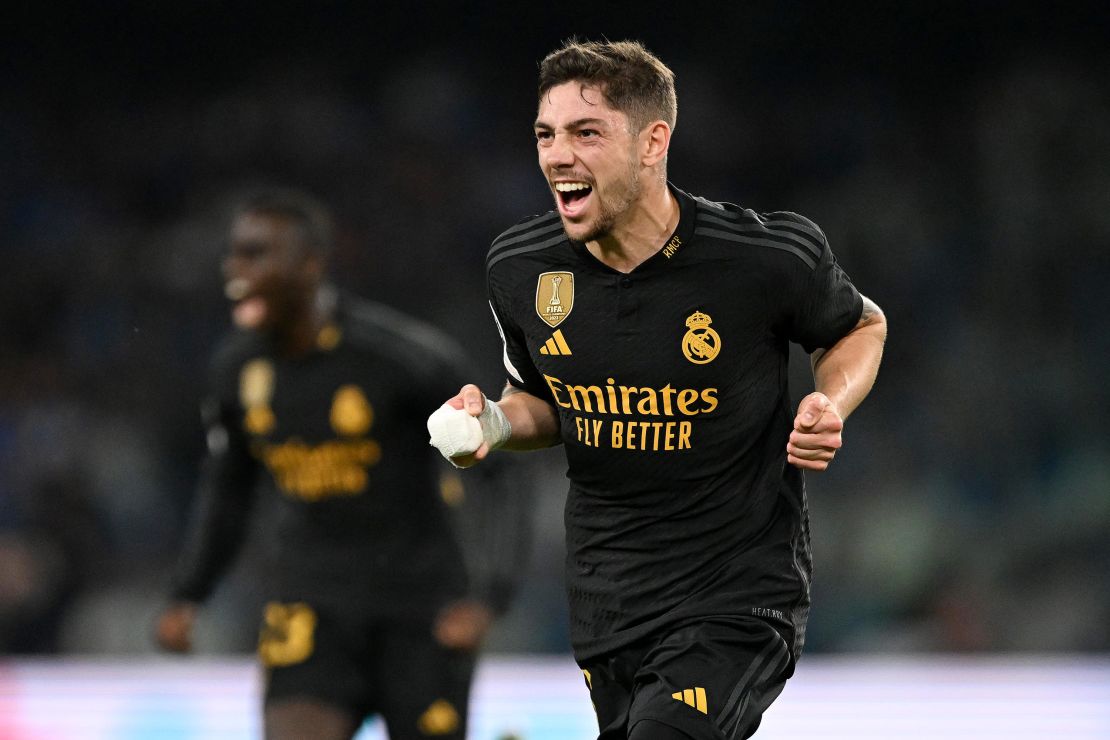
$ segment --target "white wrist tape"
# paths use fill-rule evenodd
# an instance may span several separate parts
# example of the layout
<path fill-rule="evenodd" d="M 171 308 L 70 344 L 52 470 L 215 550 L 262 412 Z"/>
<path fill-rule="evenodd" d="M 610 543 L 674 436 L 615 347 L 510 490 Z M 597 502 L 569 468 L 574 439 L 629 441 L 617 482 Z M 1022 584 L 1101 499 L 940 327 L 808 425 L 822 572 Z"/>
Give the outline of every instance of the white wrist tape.
<path fill-rule="evenodd" d="M 486 399 L 482 413 L 476 418 L 463 409 L 455 409 L 446 403 L 430 415 L 427 422 L 427 426 L 430 436 L 429 443 L 438 449 L 445 458 L 450 459 L 459 456 L 473 454 L 485 441 L 491 450 L 498 448 L 506 442 L 511 433 L 509 422 L 498 405 Z"/>
<path fill-rule="evenodd" d="M 503 446 L 511 436 L 511 426 L 504 412 L 497 403 L 486 399 L 483 410 L 478 418 L 481 426 L 484 441 L 488 444 L 491 451 Z"/>

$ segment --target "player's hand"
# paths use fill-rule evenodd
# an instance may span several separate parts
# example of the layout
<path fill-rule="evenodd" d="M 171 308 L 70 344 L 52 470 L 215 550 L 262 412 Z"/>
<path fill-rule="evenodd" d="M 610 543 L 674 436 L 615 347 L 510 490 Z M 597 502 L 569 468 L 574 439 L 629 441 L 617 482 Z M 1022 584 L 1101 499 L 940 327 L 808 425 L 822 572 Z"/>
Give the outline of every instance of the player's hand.
<path fill-rule="evenodd" d="M 469 384 L 463 387 L 458 394 L 446 403 L 457 409 L 465 409 L 472 417 L 477 417 L 481 414 L 485 407 L 486 398 L 477 385 Z M 451 458 L 456 465 L 461 468 L 470 467 L 482 460 L 490 453 L 489 444 L 483 441 L 482 445 L 471 455 L 464 455 Z"/>
<path fill-rule="evenodd" d="M 469 467 L 482 460 L 493 450 L 505 443 L 511 435 L 511 429 L 505 415 L 496 403 L 489 402 L 476 385 L 468 384 L 432 414 L 428 420 L 429 442 L 457 467 L 464 468 Z"/>
<path fill-rule="evenodd" d="M 787 461 L 798 468 L 817 471 L 825 470 L 842 444 L 843 420 L 832 401 L 821 392 L 814 392 L 805 397 L 800 403 L 786 449 L 788 453 Z"/>
<path fill-rule="evenodd" d="M 470 600 L 460 600 L 450 604 L 441 611 L 434 626 L 434 637 L 445 647 L 461 650 L 477 650 L 493 622 L 493 612 L 481 602 Z"/>
<path fill-rule="evenodd" d="M 195 604 L 184 602 L 176 602 L 167 607 L 159 616 L 155 628 L 155 637 L 158 644 L 163 650 L 179 653 L 186 653 L 192 650 L 192 634 L 198 608 Z"/>

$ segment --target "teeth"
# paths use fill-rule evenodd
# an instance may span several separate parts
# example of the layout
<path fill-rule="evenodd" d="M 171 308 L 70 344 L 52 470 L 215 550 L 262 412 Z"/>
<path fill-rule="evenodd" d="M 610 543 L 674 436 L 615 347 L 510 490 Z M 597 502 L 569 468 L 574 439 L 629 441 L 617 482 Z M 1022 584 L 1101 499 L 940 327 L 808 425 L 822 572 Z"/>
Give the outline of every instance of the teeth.
<path fill-rule="evenodd" d="M 236 278 L 226 282 L 224 291 L 227 298 L 232 301 L 239 301 L 247 296 L 251 287 L 249 281 L 243 278 Z"/>
<path fill-rule="evenodd" d="M 557 182 L 555 185 L 555 189 L 560 192 L 569 192 L 583 190 L 587 190 L 592 187 L 586 183 L 580 182 Z"/>

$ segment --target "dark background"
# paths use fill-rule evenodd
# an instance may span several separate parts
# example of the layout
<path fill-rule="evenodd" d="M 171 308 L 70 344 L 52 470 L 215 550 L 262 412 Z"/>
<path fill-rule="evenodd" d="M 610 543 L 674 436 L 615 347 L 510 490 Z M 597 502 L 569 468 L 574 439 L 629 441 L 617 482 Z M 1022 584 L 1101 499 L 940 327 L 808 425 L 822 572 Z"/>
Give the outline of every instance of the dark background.
<path fill-rule="evenodd" d="M 192 494 L 203 439 L 196 410 L 208 352 L 228 323 L 218 275 L 227 200 L 253 184 L 278 182 L 309 188 L 334 206 L 342 229 L 334 267 L 338 284 L 434 321 L 464 339 L 482 365 L 487 389 L 500 387 L 500 346 L 484 300 L 483 256 L 492 238 L 520 218 L 552 207 L 535 162 L 531 131 L 537 61 L 568 36 L 640 39 L 677 73 L 679 115 L 670 160 L 670 179 L 689 192 L 762 210 L 794 209 L 821 223 L 847 272 L 888 314 L 891 336 L 877 388 L 846 429 L 846 446 L 828 474 L 809 477 L 817 567 L 809 645 L 815 651 L 1085 651 L 1110 649 L 1110 390 L 1110 94 L 1107 12 L 1103 3 L 923 2 L 629 3 L 468 4 L 54 3 L 8 10 L 0 40 L 0 652 L 144 652 Z M 537 540 L 521 600 L 493 638 L 493 649 L 566 651 L 561 581 L 562 465 L 557 451 L 527 457 L 537 472 Z M 201 647 L 211 651 L 250 649 L 254 618 L 250 575 L 239 571 L 209 611 Z"/>

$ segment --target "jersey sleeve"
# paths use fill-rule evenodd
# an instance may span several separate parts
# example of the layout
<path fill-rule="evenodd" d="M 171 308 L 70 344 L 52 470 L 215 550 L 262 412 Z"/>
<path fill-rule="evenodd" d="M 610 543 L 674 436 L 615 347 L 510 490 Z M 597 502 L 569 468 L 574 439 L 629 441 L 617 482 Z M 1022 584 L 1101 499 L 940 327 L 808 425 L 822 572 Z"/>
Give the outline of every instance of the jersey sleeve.
<path fill-rule="evenodd" d="M 499 615 L 505 612 L 519 589 L 533 538 L 532 517 L 533 488 L 526 470 L 526 463 L 515 455 L 492 455 L 476 467 L 462 472 L 444 464 L 441 483 L 445 490 L 454 490 L 461 503 L 453 508 L 454 522 L 469 574 L 469 593 L 472 598 L 485 604 Z"/>
<path fill-rule="evenodd" d="M 530 548 L 531 539 L 529 487 L 517 461 L 496 455 L 462 475 L 437 454 L 429 454 L 430 463 L 438 467 L 441 498 L 450 504 L 452 527 L 466 563 L 469 577 L 468 596 L 487 605 L 497 614 L 504 613 L 517 589 L 522 574 L 520 564 Z M 463 383 L 473 381 L 477 376 L 475 366 L 470 356 L 457 342 L 430 326 L 406 321 L 404 335 L 410 342 L 410 349 L 424 348 L 409 370 L 414 382 L 415 401 L 421 409 L 433 408 L 458 391 Z"/>
<path fill-rule="evenodd" d="M 201 411 L 207 439 L 207 453 L 202 463 L 195 502 L 171 584 L 171 599 L 199 603 L 206 600 L 234 560 L 243 542 L 253 501 L 258 471 L 256 462 L 250 454 L 241 423 L 241 411 L 235 395 L 235 378 L 233 369 L 216 360 Z"/>
<path fill-rule="evenodd" d="M 441 467 L 441 486 L 457 487 L 461 504 L 455 508 L 454 528 L 467 565 L 470 597 L 485 604 L 497 615 L 505 613 L 518 588 L 523 571 L 521 565 L 530 550 L 532 537 L 530 488 L 521 472 L 521 462 L 512 456 L 495 455 L 462 475 L 436 454 L 434 459 Z M 441 346 L 440 376 L 452 378 L 452 393 L 456 392 L 463 382 L 475 379 L 472 361 L 462 348 L 453 343 Z M 448 397 L 437 391 L 439 400 Z"/>
<path fill-rule="evenodd" d="M 787 279 L 787 290 L 775 293 L 787 299 L 782 309 L 784 319 L 783 324 L 788 339 L 801 345 L 807 353 L 831 347 L 857 325 L 862 311 L 862 297 L 838 262 L 830 247 L 823 231 L 813 222 L 797 214 L 782 212 L 772 216 L 810 243 L 817 253 L 814 260 L 790 260 L 791 269 Z"/>
<path fill-rule="evenodd" d="M 536 368 L 527 349 L 524 332 L 516 321 L 512 306 L 511 298 L 506 287 L 502 285 L 496 274 L 491 271 L 488 280 L 489 302 L 495 323 L 503 344 L 503 363 L 508 375 L 508 383 L 521 390 L 525 391 L 554 405 L 549 388 Z"/>

